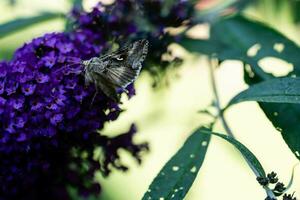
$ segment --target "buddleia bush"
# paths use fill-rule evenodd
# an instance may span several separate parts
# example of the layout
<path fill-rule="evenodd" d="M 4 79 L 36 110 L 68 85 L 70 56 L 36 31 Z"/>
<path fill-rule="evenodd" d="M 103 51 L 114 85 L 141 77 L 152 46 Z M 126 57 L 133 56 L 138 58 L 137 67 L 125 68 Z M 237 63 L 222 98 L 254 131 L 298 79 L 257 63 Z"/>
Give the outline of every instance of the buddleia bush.
<path fill-rule="evenodd" d="M 83 66 L 73 64 L 106 53 L 116 44 L 121 45 L 141 38 L 148 39 L 151 44 L 146 64 L 146 68 L 151 65 L 166 66 L 167 62 L 161 60 L 161 55 L 167 52 L 167 46 L 175 39 L 164 32 L 164 27 L 179 26 L 191 16 L 192 10 L 188 2 L 178 1 L 162 13 L 164 3 L 159 1 L 153 1 L 142 4 L 123 0 L 119 0 L 110 5 L 104 5 L 100 3 L 88 13 L 76 6 L 68 15 L 68 27 L 65 32 L 49 33 L 34 39 L 16 50 L 11 60 L 0 62 L 0 156 L 1 160 L 0 169 L 0 199 L 69 199 L 67 187 L 73 187 L 83 196 L 100 193 L 101 189 L 100 184 L 94 181 L 94 172 L 101 171 L 106 177 L 113 168 L 124 171 L 128 168 L 121 163 L 118 150 L 123 149 L 129 152 L 140 164 L 141 160 L 141 152 L 149 150 L 146 143 L 137 144 L 132 141 L 137 129 L 133 123 L 128 131 L 115 137 L 109 137 L 101 134 L 101 130 L 106 122 L 117 120 L 119 115 L 122 111 L 119 102 L 114 102 L 100 91 L 93 100 L 96 90 L 94 85 L 86 87 L 84 83 Z M 94 152 L 96 148 L 101 148 L 104 155 L 99 159 L 94 159 Z M 133 85 L 128 85 L 127 92 L 128 99 L 135 94 Z M 141 12 L 144 17 L 147 24 L 141 23 Z M 158 14 L 154 17 L 152 13 L 155 9 Z"/>
<path fill-rule="evenodd" d="M 31 40 L 16 50 L 9 61 L 0 61 L 0 199 L 29 199 L 70 199 L 74 191 L 82 198 L 101 194 L 101 183 L 97 182 L 94 176 L 96 172 L 101 172 L 103 176 L 108 176 L 114 169 L 124 171 L 129 169 L 123 164 L 118 150 L 126 150 L 138 163 L 142 162 L 143 154 L 149 150 L 148 143 L 134 143 L 134 137 L 138 130 L 134 122 L 128 122 L 131 126 L 127 132 L 111 137 L 104 135 L 102 130 L 105 123 L 117 120 L 122 111 L 122 102 L 113 100 L 92 84 L 85 85 L 85 64 L 89 59 L 109 54 L 115 50 L 141 39 L 149 41 L 149 52 L 141 70 L 150 73 L 153 78 L 159 73 L 163 74 L 175 64 L 181 63 L 182 59 L 175 57 L 168 49 L 171 43 L 177 43 L 191 53 L 203 55 L 210 61 L 209 70 L 213 99 L 211 105 L 197 113 L 211 117 L 208 124 L 201 124 L 186 140 L 183 145 L 165 165 L 157 175 L 142 198 L 143 200 L 158 199 L 184 199 L 195 179 L 205 159 L 211 136 L 220 138 L 234 146 L 243 156 L 256 178 L 252 177 L 266 193 L 266 200 L 296 200 L 296 194 L 288 191 L 293 182 L 295 166 L 289 183 L 283 184 L 275 172 L 267 173 L 258 159 L 247 147 L 237 140 L 235 134 L 230 128 L 224 114 L 231 106 L 244 101 L 256 101 L 297 159 L 300 157 L 299 116 L 300 91 L 299 68 L 299 46 L 279 32 L 260 22 L 247 18 L 242 11 L 247 4 L 259 2 L 244 0 L 228 1 L 219 4 L 211 9 L 203 10 L 209 1 L 193 1 L 175 0 L 167 1 L 117 0 L 110 4 L 99 3 L 88 12 L 83 9 L 81 0 L 74 0 L 72 10 L 66 14 L 58 13 L 44 13 L 32 17 L 19 19 L 0 25 L 0 37 L 6 36 L 32 24 L 63 17 L 66 23 L 65 30 L 61 32 L 49 33 Z M 224 60 L 239 60 L 243 65 L 245 82 L 250 87 L 231 99 L 225 107 L 221 106 L 214 73 L 222 66 Z M 293 64 L 293 70 L 286 75 L 279 77 L 260 68 L 259 62 L 266 57 L 275 57 Z M 209 37 L 201 39 L 193 36 L 189 31 L 193 26 L 205 23 L 210 27 Z M 134 83 L 116 91 L 125 98 L 129 99 L 135 95 Z M 226 134 L 214 132 L 214 128 L 220 120 Z M 257 53 L 250 54 L 255 46 Z"/>

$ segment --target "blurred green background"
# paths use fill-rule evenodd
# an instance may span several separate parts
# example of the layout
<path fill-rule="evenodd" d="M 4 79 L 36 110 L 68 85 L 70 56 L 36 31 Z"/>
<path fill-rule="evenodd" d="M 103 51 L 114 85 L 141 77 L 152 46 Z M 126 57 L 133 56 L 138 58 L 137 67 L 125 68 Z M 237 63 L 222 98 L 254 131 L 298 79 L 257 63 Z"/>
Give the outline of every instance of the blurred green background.
<path fill-rule="evenodd" d="M 212 92 L 208 72 L 208 58 L 188 54 L 178 46 L 173 45 L 174 50 L 185 57 L 184 65 L 175 71 L 169 72 L 163 81 L 170 83 L 155 89 L 151 87 L 153 80 L 148 73 L 142 73 L 135 84 L 137 95 L 128 102 L 125 98 L 122 108 L 126 109 L 117 121 L 106 124 L 104 134 L 111 135 L 126 131 L 132 122 L 136 122 L 140 133 L 135 137 L 136 141 L 149 141 L 151 151 L 144 155 L 144 161 L 140 167 L 125 152 L 121 152 L 123 161 L 130 166 L 130 170 L 127 174 L 115 170 L 108 178 L 98 177 L 103 187 L 102 200 L 139 200 L 153 179 L 165 163 L 183 143 L 188 134 L 201 124 L 209 123 L 209 118 L 196 112 L 208 106 L 212 99 Z M 187 200 L 193 200 L 197 199 L 206 200 L 228 199 L 233 200 L 241 199 L 245 200 L 264 199 L 265 195 L 264 191 L 257 183 L 253 174 L 239 153 L 230 144 L 213 137 L 204 163 L 194 184 L 186 197 Z M 276 171 L 280 179 L 286 183 L 289 181 L 293 166 L 298 162 L 282 139 L 280 135 L 264 115 L 255 102 L 237 104 L 226 113 L 227 120 L 238 140 L 245 144 L 261 161 L 267 172 Z M 259 0 L 245 11 L 247 15 L 265 22 L 283 33 L 298 44 L 300 43 L 297 7 L 295 1 L 283 0 Z M 71 6 L 69 0 L 16 0 L 16 6 L 11 6 L 8 0 L 0 0 L 0 23 L 8 21 L 22 16 L 31 16 L 44 11 L 54 11 L 67 12 Z M 56 19 L 18 32 L 0 39 L 0 59 L 10 59 L 13 51 L 25 42 L 45 33 L 63 30 L 65 25 L 63 19 Z M 247 87 L 243 80 L 242 73 L 242 63 L 235 61 L 225 61 L 216 74 L 217 84 L 221 99 L 221 103 L 225 105 L 235 94 Z M 271 58 L 266 59 L 262 67 L 275 73 L 285 73 L 288 68 L 288 64 Z M 296 191 L 295 196 L 300 197 L 300 166 L 296 170 L 294 184 L 290 191 Z M 84 5 L 87 10 L 98 1 L 92 0 L 86 0 Z M 207 32 L 207 26 L 203 26 L 195 32 L 200 35 Z M 216 131 L 224 132 L 219 123 L 216 127 Z M 272 63 L 272 68 L 268 67 Z"/>

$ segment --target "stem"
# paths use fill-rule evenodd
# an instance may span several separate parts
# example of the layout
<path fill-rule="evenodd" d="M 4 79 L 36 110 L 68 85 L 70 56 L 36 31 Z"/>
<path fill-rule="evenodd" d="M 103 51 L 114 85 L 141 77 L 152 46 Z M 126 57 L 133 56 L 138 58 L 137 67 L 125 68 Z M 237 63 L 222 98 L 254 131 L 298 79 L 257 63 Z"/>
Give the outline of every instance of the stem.
<path fill-rule="evenodd" d="M 214 73 L 214 66 L 216 66 L 214 62 L 215 62 L 215 60 L 211 59 L 211 63 L 209 68 L 210 74 L 211 83 L 215 99 L 215 102 L 218 113 L 218 116 L 220 119 L 224 128 L 228 135 L 234 138 L 235 138 L 232 131 L 231 130 L 227 123 L 225 119 L 221 108 L 220 101 L 217 89 L 216 84 Z"/>
<path fill-rule="evenodd" d="M 215 99 L 215 104 L 218 112 L 218 116 L 220 119 L 225 130 L 227 134 L 233 138 L 235 138 L 235 137 L 224 117 L 222 109 L 220 103 L 219 95 L 217 90 L 214 72 L 214 66 L 217 66 L 217 60 L 212 58 L 211 57 L 210 62 L 209 68 L 211 83 Z M 268 197 L 276 199 L 276 197 L 273 192 L 269 187 L 265 186 L 262 188 L 264 188 L 266 192 Z M 257 177 L 261 176 L 259 174 L 253 165 L 243 156 L 249 166 L 256 176 Z"/>

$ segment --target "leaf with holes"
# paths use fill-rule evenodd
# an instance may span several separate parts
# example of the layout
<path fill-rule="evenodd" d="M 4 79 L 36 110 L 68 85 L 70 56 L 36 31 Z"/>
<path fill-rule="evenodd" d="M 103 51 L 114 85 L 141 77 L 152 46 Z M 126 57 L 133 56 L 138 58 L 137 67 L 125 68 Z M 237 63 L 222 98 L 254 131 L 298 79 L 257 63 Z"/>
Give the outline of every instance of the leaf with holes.
<path fill-rule="evenodd" d="M 164 166 L 151 184 L 148 190 L 144 195 L 143 200 L 154 199 L 169 199 L 180 200 L 184 198 L 196 177 L 199 170 L 204 160 L 209 142 L 210 142 L 210 134 L 204 134 L 203 131 L 210 131 L 207 129 L 199 128 L 186 140 L 184 144 L 170 160 Z"/>
<path fill-rule="evenodd" d="M 294 66 L 293 71 L 287 76 L 300 76 L 300 50 L 298 46 L 283 35 L 271 28 L 259 22 L 253 21 L 238 15 L 217 22 L 211 26 L 211 38 L 208 40 L 201 40 L 185 38 L 181 41 L 181 45 L 190 51 L 205 54 L 219 58 L 221 61 L 226 60 L 239 60 L 245 63 L 244 78 L 247 84 L 252 85 L 264 81 L 275 78 L 272 74 L 266 72 L 260 68 L 258 62 L 262 59 L 268 57 L 273 57 L 284 60 Z M 283 138 L 291 150 L 298 159 L 300 159 L 300 105 L 295 104 L 277 103 L 258 103 L 275 128 L 281 132 Z M 260 46 L 255 54 L 250 55 L 248 53 L 249 49 L 254 46 Z M 280 49 L 276 48 L 281 45 Z"/>

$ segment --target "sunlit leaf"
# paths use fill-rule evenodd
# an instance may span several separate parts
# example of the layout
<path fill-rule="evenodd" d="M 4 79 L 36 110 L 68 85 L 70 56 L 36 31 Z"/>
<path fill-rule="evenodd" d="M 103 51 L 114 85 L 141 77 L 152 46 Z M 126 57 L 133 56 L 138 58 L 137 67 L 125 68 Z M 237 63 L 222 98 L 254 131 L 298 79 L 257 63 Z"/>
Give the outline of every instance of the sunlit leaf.
<path fill-rule="evenodd" d="M 65 16 L 61 13 L 53 13 L 47 12 L 43 13 L 42 13 L 36 16 L 20 18 L 7 22 L 3 24 L 0 24 L 0 38 L 2 38 L 8 35 L 16 32 L 34 25 L 40 23 L 55 19 L 59 18 L 63 18 L 61 17 Z"/>
<path fill-rule="evenodd" d="M 143 200 L 154 199 L 167 199 L 182 200 L 185 196 L 194 181 L 201 166 L 204 160 L 205 156 L 210 140 L 210 134 L 204 134 L 203 131 L 210 131 L 206 129 L 200 128 L 195 131 L 185 142 L 184 144 L 177 152 L 165 165 L 153 181 L 150 186 L 148 190 L 144 195 Z"/>

